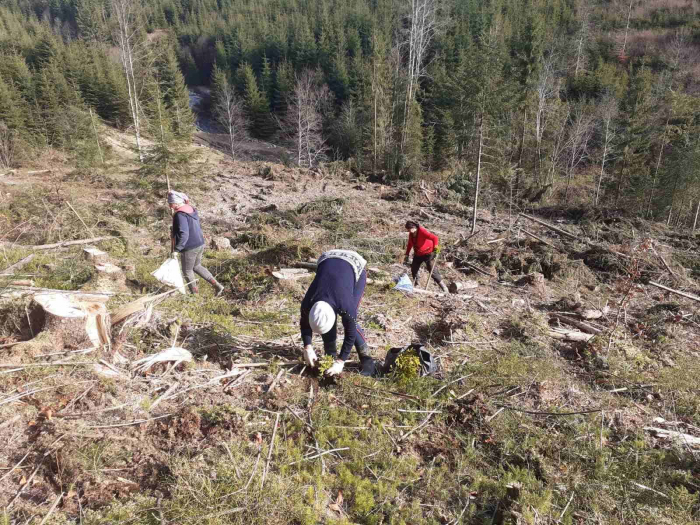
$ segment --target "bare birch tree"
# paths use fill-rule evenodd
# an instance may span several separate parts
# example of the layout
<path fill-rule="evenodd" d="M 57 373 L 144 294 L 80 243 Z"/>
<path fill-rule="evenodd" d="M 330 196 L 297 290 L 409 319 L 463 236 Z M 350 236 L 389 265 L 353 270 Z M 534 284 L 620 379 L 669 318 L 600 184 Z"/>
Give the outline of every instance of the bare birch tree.
<path fill-rule="evenodd" d="M 244 101 L 236 95 L 234 87 L 228 84 L 221 88 L 217 95 L 214 113 L 217 122 L 225 129 L 229 139 L 229 148 L 232 158 L 236 158 L 236 151 L 238 142 L 245 137 L 248 124 L 245 115 Z"/>
<path fill-rule="evenodd" d="M 555 176 L 559 171 L 566 148 L 567 126 L 571 113 L 570 103 L 566 102 L 559 108 L 558 114 L 554 115 L 552 120 L 555 120 L 554 124 L 557 126 L 554 132 L 554 136 L 551 142 L 551 146 L 547 155 L 549 162 L 547 181 L 549 179 L 549 184 L 553 185 Z"/>
<path fill-rule="evenodd" d="M 623 40 L 620 53 L 619 55 L 621 59 L 626 59 L 626 49 L 630 24 L 632 8 L 633 6 L 633 0 L 630 0 L 627 9 L 627 16 L 626 25 L 624 33 Z"/>
<path fill-rule="evenodd" d="M 139 4 L 137 0 L 112 0 L 111 5 L 117 22 L 114 37 L 119 49 L 120 58 L 126 77 L 128 91 L 130 112 L 131 113 L 137 149 L 140 161 L 144 163 L 144 154 L 141 142 L 141 117 L 140 91 L 136 78 L 136 63 L 139 57 L 139 51 L 143 44 L 138 40 L 139 32 L 137 12 Z"/>
<path fill-rule="evenodd" d="M 535 112 L 535 131 L 537 154 L 537 164 L 538 178 L 542 177 L 542 143 L 543 137 L 548 121 L 547 117 L 551 107 L 551 101 L 556 99 L 558 95 L 558 88 L 556 80 L 556 71 L 555 69 L 556 59 L 554 55 L 550 55 L 547 59 L 542 58 L 542 65 L 536 85 L 535 91 L 537 98 L 537 108 Z M 547 181 L 541 181 L 542 185 Z"/>
<path fill-rule="evenodd" d="M 590 8 L 585 0 L 580 5 L 581 14 L 580 12 L 580 25 L 578 33 L 576 37 L 576 48 L 575 71 L 574 75 L 576 78 L 585 67 L 586 63 L 586 53 L 591 31 L 590 22 Z"/>
<path fill-rule="evenodd" d="M 566 169 L 566 173 L 567 181 L 565 193 L 565 200 L 568 204 L 569 193 L 570 187 L 574 172 L 579 165 L 588 155 L 588 145 L 592 132 L 592 115 L 588 113 L 588 107 L 584 104 L 578 104 L 572 112 L 570 119 L 569 132 L 566 144 L 566 154 L 567 158 Z"/>
<path fill-rule="evenodd" d="M 599 115 L 601 127 L 600 132 L 602 149 L 600 173 L 596 187 L 594 202 L 594 206 L 598 206 L 601 187 L 605 174 L 605 169 L 606 163 L 614 156 L 614 142 L 617 136 L 617 130 L 615 124 L 615 119 L 618 113 L 618 104 L 613 95 L 607 95 L 601 103 Z"/>
<path fill-rule="evenodd" d="M 406 91 L 404 101 L 403 117 L 400 146 L 402 154 L 405 149 L 408 140 L 411 108 L 415 99 L 419 78 L 425 74 L 425 58 L 438 26 L 437 13 L 438 0 L 411 0 L 410 23 L 407 39 L 403 44 L 408 47 L 407 51 L 406 72 Z"/>
<path fill-rule="evenodd" d="M 13 130 L 9 129 L 7 125 L 4 122 L 0 121 L 0 168 L 5 169 L 12 168 L 15 162 L 17 149 L 16 146 L 15 136 Z"/>
<path fill-rule="evenodd" d="M 329 149 L 323 136 L 323 110 L 329 104 L 331 96 L 327 84 L 319 85 L 322 78 L 321 72 L 307 70 L 296 76 L 296 84 L 294 92 L 290 101 L 286 119 L 288 126 L 292 129 L 297 149 L 297 161 L 299 166 L 305 166 L 311 168 L 316 161 L 322 158 Z"/>

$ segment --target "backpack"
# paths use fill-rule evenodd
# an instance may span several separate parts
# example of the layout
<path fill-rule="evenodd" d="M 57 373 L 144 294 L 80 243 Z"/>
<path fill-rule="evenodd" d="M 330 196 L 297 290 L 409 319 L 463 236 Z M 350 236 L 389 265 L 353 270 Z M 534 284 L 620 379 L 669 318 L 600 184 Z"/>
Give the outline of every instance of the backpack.
<path fill-rule="evenodd" d="M 387 354 L 383 365 L 381 369 L 382 376 L 392 372 L 395 366 L 395 363 L 400 354 L 409 350 L 417 350 L 421 366 L 420 377 L 434 374 L 438 369 L 437 364 L 433 358 L 431 353 L 422 345 L 418 344 L 412 344 L 404 347 L 391 348 Z"/>

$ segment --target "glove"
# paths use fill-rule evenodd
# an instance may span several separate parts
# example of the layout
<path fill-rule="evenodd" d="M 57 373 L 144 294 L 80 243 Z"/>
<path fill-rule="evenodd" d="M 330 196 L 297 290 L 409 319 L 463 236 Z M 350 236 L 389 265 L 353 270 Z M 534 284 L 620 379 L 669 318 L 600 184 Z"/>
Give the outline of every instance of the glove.
<path fill-rule="evenodd" d="M 175 251 L 172 251 L 170 255 L 171 260 L 172 259 L 176 259 L 178 258 L 177 254 L 179 253 Z"/>
<path fill-rule="evenodd" d="M 303 358 L 306 365 L 311 367 L 315 367 L 317 363 L 318 359 L 312 345 L 308 345 L 304 347 L 302 354 Z"/>
<path fill-rule="evenodd" d="M 408 266 L 409 266 L 409 257 L 407 254 L 404 258 L 403 263 L 403 265 Z"/>
<path fill-rule="evenodd" d="M 336 360 L 330 368 L 326 370 L 325 375 L 329 376 L 330 377 L 338 375 L 343 371 L 344 365 L 344 361 L 340 360 Z"/>
<path fill-rule="evenodd" d="M 441 251 L 441 246 L 439 245 L 437 246 L 435 246 L 434 251 L 435 254 L 439 254 Z"/>

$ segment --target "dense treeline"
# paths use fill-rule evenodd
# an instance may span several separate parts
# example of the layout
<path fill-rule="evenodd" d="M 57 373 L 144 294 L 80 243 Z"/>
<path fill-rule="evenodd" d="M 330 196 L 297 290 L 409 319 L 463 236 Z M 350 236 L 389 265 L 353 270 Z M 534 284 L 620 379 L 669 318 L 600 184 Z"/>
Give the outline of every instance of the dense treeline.
<path fill-rule="evenodd" d="M 89 20 L 94 13 L 83 9 L 88 4 L 80 0 L 76 2 L 9 2 L 9 6 L 0 6 L 0 152 L 0 165 L 9 165 L 21 157 L 21 151 L 47 145 L 74 154 L 78 162 L 95 163 L 101 155 L 96 136 L 98 118 L 122 130 L 133 127 L 129 88 L 118 50 L 114 46 L 115 23 L 105 18 Z M 163 148 L 175 139 L 187 139 L 192 135 L 194 120 L 189 107 L 189 96 L 176 54 L 177 44 L 173 38 L 149 38 L 144 29 L 135 38 L 148 45 L 139 50 L 144 67 L 140 67 L 138 89 L 140 104 L 136 109 L 148 125 L 155 144 L 151 151 L 153 158 L 163 158 Z"/>
<path fill-rule="evenodd" d="M 322 140 L 313 147 L 333 158 L 351 159 L 359 171 L 409 179 L 426 170 L 448 171 L 450 186 L 471 201 L 480 180 L 488 198 L 523 200 L 552 197 L 564 202 L 620 206 L 655 218 L 693 224 L 700 195 L 700 106 L 698 102 L 700 67 L 700 2 L 680 0 L 412 0 L 397 3 L 380 0 L 148 0 L 133 19 L 143 33 L 137 40 L 160 48 L 161 64 L 139 76 L 139 82 L 148 77 L 178 78 L 176 62 L 188 84 L 214 84 L 215 102 L 224 86 L 232 86 L 231 97 L 241 99 L 250 133 L 260 138 L 302 138 L 285 117 L 325 85 L 331 94 L 329 101 L 313 106 L 322 119 Z M 78 129 L 64 130 L 55 105 L 77 108 L 92 107 L 102 118 L 121 127 L 133 125 L 127 84 L 114 47 L 114 0 L 9 0 L 0 11 L 2 63 L 0 71 L 0 118 L 12 129 L 25 129 L 50 144 L 67 143 Z M 319 89 L 302 94 L 299 86 L 306 70 L 312 70 Z M 179 78 L 168 88 L 183 105 L 187 94 Z M 143 106 L 151 122 L 155 113 L 152 103 Z M 165 105 L 172 124 L 174 106 L 171 98 Z M 143 99 L 162 100 L 162 93 Z M 307 161 L 315 157 L 308 146 Z"/>

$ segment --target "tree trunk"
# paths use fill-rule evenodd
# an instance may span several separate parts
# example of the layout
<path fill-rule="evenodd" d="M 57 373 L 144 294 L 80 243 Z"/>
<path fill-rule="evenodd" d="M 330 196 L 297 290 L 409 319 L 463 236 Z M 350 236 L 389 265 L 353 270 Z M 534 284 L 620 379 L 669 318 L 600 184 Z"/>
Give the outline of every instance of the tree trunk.
<path fill-rule="evenodd" d="M 623 161 L 620 168 L 617 188 L 615 202 L 615 206 L 617 206 L 621 196 L 622 181 L 626 162 L 623 159 Z"/>
<path fill-rule="evenodd" d="M 120 52 L 120 56 L 123 68 L 126 76 L 130 108 L 136 143 L 140 162 L 144 161 L 143 153 L 141 143 L 140 112 L 138 93 L 134 70 L 134 48 L 132 40 L 137 33 L 136 29 L 131 27 L 134 7 L 134 0 L 112 0 L 112 6 L 117 18 L 118 26 L 116 39 Z"/>
<path fill-rule="evenodd" d="M 695 232 L 698 220 L 698 217 L 700 213 L 700 201 L 699 199 L 696 209 L 695 216 L 693 224 L 693 227 L 692 231 Z"/>
<path fill-rule="evenodd" d="M 625 30 L 624 39 L 622 49 L 620 54 L 623 58 L 625 56 L 626 46 L 628 35 L 630 23 L 632 5 L 634 0 L 630 0 L 630 2 L 628 10 L 627 22 Z"/>
<path fill-rule="evenodd" d="M 601 165 L 601 169 L 598 182 L 596 189 L 594 205 L 596 207 L 598 206 L 599 200 L 600 191 L 604 174 L 604 169 L 606 160 L 607 150 L 607 144 L 605 144 Z"/>
<path fill-rule="evenodd" d="M 473 212 L 473 218 L 471 232 L 473 234 L 476 228 L 476 224 L 478 207 L 478 202 L 480 187 L 481 168 L 482 152 L 483 152 L 484 118 L 482 114 L 479 130 L 479 145 L 477 169 L 475 193 L 474 199 Z"/>
<path fill-rule="evenodd" d="M 91 120 L 92 127 L 95 134 L 98 151 L 101 159 L 101 163 L 104 164 L 104 159 L 101 147 L 99 140 L 99 136 L 95 125 L 93 113 L 91 107 L 89 111 L 90 112 Z"/>
<path fill-rule="evenodd" d="M 661 142 L 661 145 L 653 179 L 648 203 L 646 217 L 649 217 L 651 213 L 651 207 L 653 199 L 655 187 L 657 180 L 663 153 L 665 145 L 665 140 L 666 132 L 670 119 L 669 115 L 665 124 Z"/>

